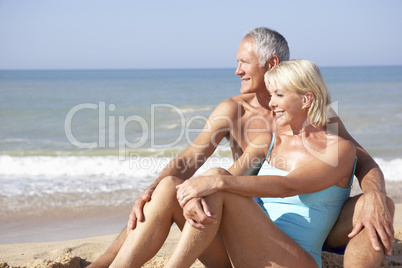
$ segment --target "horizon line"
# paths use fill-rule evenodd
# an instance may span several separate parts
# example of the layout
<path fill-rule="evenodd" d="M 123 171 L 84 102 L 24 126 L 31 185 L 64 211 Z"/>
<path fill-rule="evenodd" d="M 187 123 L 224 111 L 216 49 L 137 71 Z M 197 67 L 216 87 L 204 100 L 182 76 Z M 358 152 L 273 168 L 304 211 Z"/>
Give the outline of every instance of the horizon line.
<path fill-rule="evenodd" d="M 40 68 L 36 69 L 22 68 L 9 68 L 11 69 L 4 68 L 0 68 L 0 71 L 160 71 L 167 71 L 190 70 L 221 70 L 236 69 L 236 67 L 190 67 L 188 68 Z M 402 67 L 402 65 L 392 64 L 390 65 L 335 65 L 319 66 L 319 68 L 359 68 L 388 67 Z"/>

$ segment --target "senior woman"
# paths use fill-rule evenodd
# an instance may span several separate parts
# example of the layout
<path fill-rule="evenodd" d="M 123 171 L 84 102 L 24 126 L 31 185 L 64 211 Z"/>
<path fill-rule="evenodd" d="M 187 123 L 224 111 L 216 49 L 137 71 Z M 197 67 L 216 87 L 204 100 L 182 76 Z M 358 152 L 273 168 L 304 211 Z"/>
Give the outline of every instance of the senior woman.
<path fill-rule="evenodd" d="M 315 64 L 306 60 L 294 60 L 280 63 L 277 67 L 267 72 L 265 76 L 266 85 L 271 97 L 270 106 L 276 118 L 277 130 L 274 134 L 266 133 L 259 135 L 253 143 L 238 161 L 227 171 L 220 169 L 211 170 L 201 177 L 186 181 L 177 187 L 177 197 L 182 207 L 192 198 L 206 197 L 206 201 L 216 220 L 216 224 L 210 224 L 201 229 L 185 226 L 177 247 L 166 267 L 189 267 L 208 246 L 218 233 L 222 238 L 233 267 L 263 267 L 267 266 L 290 267 L 321 267 L 321 251 L 323 243 L 336 220 L 344 203 L 349 196 L 355 167 L 355 148 L 352 143 L 330 132 L 326 127 L 330 102 L 330 96 L 322 75 Z M 241 176 L 233 174 L 248 174 L 252 173 L 259 168 L 258 176 Z"/>

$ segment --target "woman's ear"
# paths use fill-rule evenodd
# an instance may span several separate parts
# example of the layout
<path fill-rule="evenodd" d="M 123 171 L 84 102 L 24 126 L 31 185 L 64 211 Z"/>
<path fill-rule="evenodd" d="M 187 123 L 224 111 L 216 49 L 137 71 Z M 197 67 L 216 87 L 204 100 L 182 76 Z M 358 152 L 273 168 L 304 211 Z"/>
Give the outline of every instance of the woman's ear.
<path fill-rule="evenodd" d="M 311 92 L 307 92 L 307 93 L 303 95 L 303 108 L 307 108 L 310 107 L 314 98 L 314 94 Z"/>

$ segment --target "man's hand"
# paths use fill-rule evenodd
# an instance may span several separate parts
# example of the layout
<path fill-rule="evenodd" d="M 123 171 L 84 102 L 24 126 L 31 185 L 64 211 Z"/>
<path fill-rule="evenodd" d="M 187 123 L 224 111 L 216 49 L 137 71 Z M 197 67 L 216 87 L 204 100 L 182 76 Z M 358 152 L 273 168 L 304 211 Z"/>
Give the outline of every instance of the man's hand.
<path fill-rule="evenodd" d="M 129 218 L 127 226 L 127 233 L 128 233 L 136 227 L 137 220 L 142 223 L 145 219 L 143 212 L 143 208 L 145 204 L 151 200 L 151 197 L 153 192 L 155 188 L 150 187 L 137 199 L 132 209 L 132 211 Z"/>
<path fill-rule="evenodd" d="M 380 242 L 384 247 L 384 251 L 386 255 L 390 256 L 392 251 L 393 241 L 394 237 L 393 218 L 386 204 L 386 201 L 381 198 L 377 195 L 369 194 L 364 194 L 364 200 L 360 214 L 354 227 L 348 237 L 352 238 L 358 234 L 363 228 L 366 228 L 373 247 L 377 252 L 381 250 Z"/>
<path fill-rule="evenodd" d="M 216 176 L 200 176 L 189 180 L 184 181 L 182 184 L 176 186 L 177 192 L 177 199 L 182 207 L 183 209 L 188 201 L 194 198 L 207 196 L 217 191 L 216 180 Z"/>
<path fill-rule="evenodd" d="M 183 215 L 188 223 L 195 228 L 202 229 L 200 228 L 205 228 L 204 224 L 207 224 L 216 223 L 216 221 L 215 216 L 211 213 L 207 204 L 204 198 L 193 198 L 186 203 L 183 208 Z"/>

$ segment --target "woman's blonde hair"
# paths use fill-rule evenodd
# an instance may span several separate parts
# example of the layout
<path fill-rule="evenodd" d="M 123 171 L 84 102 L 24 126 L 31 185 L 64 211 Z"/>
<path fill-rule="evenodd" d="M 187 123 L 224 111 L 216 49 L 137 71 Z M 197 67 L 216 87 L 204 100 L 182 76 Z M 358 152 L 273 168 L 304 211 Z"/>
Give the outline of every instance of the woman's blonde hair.
<path fill-rule="evenodd" d="M 328 112 L 331 102 L 328 88 L 317 65 L 310 61 L 302 59 L 297 60 L 283 61 L 277 66 L 266 73 L 264 77 L 267 88 L 269 88 L 271 84 L 276 83 L 288 90 L 292 90 L 303 96 L 308 92 L 313 93 L 314 97 L 309 108 L 308 106 L 307 120 L 315 127 L 322 127 L 326 125 L 328 121 Z"/>

